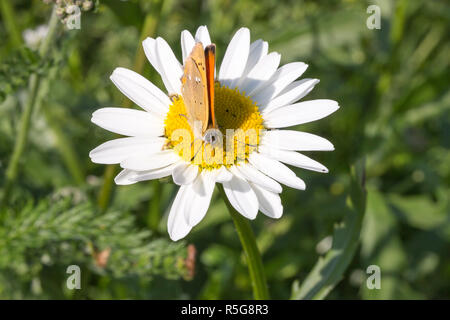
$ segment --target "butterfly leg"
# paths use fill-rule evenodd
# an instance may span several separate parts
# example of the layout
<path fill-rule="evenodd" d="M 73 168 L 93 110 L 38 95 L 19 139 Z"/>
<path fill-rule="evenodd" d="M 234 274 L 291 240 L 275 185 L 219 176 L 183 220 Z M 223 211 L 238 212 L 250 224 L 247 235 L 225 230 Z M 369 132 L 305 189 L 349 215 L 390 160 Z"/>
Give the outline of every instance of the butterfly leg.
<path fill-rule="evenodd" d="M 196 157 L 199 151 L 202 150 L 202 145 L 200 145 L 199 149 L 195 152 L 193 157 L 189 160 L 192 162 Z M 194 144 L 196 140 L 202 140 L 199 138 L 195 138 L 193 142 L 191 144 L 191 149 Z"/>
<path fill-rule="evenodd" d="M 179 99 L 180 98 L 178 94 L 170 94 L 169 97 L 172 102 L 174 102 L 174 101 Z"/>

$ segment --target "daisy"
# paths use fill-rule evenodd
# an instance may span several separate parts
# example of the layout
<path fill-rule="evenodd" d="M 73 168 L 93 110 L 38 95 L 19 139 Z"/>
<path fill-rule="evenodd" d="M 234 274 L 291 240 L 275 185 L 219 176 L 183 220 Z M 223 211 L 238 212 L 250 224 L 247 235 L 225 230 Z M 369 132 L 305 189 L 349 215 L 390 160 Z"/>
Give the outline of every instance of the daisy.
<path fill-rule="evenodd" d="M 231 205 L 246 218 L 255 219 L 259 210 L 270 218 L 281 218 L 283 211 L 280 195 L 283 185 L 301 190 L 305 190 L 305 183 L 285 164 L 319 172 L 328 172 L 327 167 L 296 151 L 334 151 L 332 143 L 321 137 L 304 132 L 277 129 L 294 126 L 324 118 L 339 108 L 338 102 L 323 99 L 297 102 L 308 94 L 320 80 L 314 79 L 296 80 L 308 69 L 304 62 L 295 62 L 280 66 L 280 53 L 268 52 L 268 43 L 262 40 L 251 42 L 249 29 L 241 28 L 235 34 L 228 45 L 222 62 L 216 73 L 215 94 L 215 110 L 217 123 L 225 137 L 225 129 L 255 130 L 256 136 L 252 144 L 234 137 L 233 144 L 244 143 L 245 149 L 241 156 L 236 155 L 223 145 L 222 154 L 225 161 L 219 161 L 211 164 L 204 161 L 195 161 L 177 148 L 178 141 L 173 136 L 179 128 L 193 132 L 185 116 L 186 111 L 181 92 L 181 78 L 183 74 L 183 66 L 163 38 L 148 38 L 143 41 L 143 47 L 148 60 L 160 75 L 167 91 L 165 93 L 139 74 L 124 68 L 116 68 L 110 78 L 120 91 L 144 111 L 120 108 L 102 108 L 93 113 L 92 122 L 105 129 L 128 137 L 107 141 L 90 152 L 92 162 L 106 164 L 119 163 L 123 170 L 114 178 L 117 185 L 125 185 L 172 175 L 174 183 L 180 186 L 169 213 L 168 230 L 171 239 L 175 241 L 185 237 L 203 218 L 207 212 L 216 183 L 221 183 Z M 201 42 L 204 47 L 212 43 L 206 26 L 200 26 L 194 36 L 186 30 L 181 33 L 182 62 L 188 57 L 196 42 Z M 198 142 L 203 150 L 207 147 L 205 140 Z"/>

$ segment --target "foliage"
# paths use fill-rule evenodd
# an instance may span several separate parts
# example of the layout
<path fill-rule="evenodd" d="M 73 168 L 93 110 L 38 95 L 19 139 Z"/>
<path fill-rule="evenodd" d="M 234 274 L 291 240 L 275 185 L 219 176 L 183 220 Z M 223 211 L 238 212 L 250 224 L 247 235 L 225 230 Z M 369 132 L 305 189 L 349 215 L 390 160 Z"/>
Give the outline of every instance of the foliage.
<path fill-rule="evenodd" d="M 349 212 L 342 223 L 335 226 L 332 242 L 332 247 L 327 253 L 325 257 L 321 257 L 300 287 L 297 281 L 293 284 L 292 299 L 324 299 L 341 279 L 343 274 L 352 260 L 358 245 L 365 209 L 366 197 L 364 187 L 364 179 L 365 169 L 363 165 L 359 169 L 358 173 L 353 166 L 352 171 L 351 201 Z"/>
<path fill-rule="evenodd" d="M 0 287 L 0 294 L 4 297 L 21 297 L 19 285 L 30 281 L 36 286 L 37 279 L 50 270 L 57 270 L 54 278 L 46 279 L 45 287 L 59 287 L 61 291 L 65 283 L 65 268 L 71 264 L 87 266 L 91 271 L 99 275 L 116 278 L 137 277 L 144 279 L 162 275 L 169 279 L 176 279 L 189 274 L 185 263 L 186 253 L 183 243 L 172 243 L 160 238 L 151 242 L 150 231 L 136 229 L 134 218 L 125 212 L 115 211 L 100 213 L 87 201 L 76 203 L 73 196 L 66 196 L 59 199 L 60 195 L 56 195 L 51 198 L 42 200 L 36 204 L 30 201 L 18 212 L 9 209 L 3 218 L 5 223 L 0 229 L 0 263 L 1 277 L 8 285 Z M 42 293 L 42 288 L 32 287 L 32 295 Z"/>
<path fill-rule="evenodd" d="M 0 103 L 3 102 L 8 94 L 12 94 L 19 88 L 25 86 L 30 76 L 34 73 L 44 75 L 47 73 L 51 63 L 50 61 L 43 61 L 36 52 L 28 48 L 21 48 L 21 51 L 17 50 L 4 60 L 0 66 Z"/>

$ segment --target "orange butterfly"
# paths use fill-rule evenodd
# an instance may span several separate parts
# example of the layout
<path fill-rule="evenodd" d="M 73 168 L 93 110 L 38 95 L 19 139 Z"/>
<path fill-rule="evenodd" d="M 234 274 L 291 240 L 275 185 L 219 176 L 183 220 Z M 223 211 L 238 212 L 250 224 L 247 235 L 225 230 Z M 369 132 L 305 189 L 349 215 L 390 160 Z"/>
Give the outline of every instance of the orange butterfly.
<path fill-rule="evenodd" d="M 208 45 L 204 50 L 202 42 L 197 42 L 192 51 L 184 63 L 184 73 L 181 79 L 182 84 L 181 91 L 186 108 L 187 114 L 187 119 L 194 131 L 194 135 L 196 138 L 200 136 L 208 143 L 214 143 L 214 136 L 204 132 L 210 129 L 217 129 L 217 125 L 215 117 L 214 102 L 214 81 L 215 59 L 215 44 Z M 194 124 L 197 122 L 201 123 L 200 129 Z"/>

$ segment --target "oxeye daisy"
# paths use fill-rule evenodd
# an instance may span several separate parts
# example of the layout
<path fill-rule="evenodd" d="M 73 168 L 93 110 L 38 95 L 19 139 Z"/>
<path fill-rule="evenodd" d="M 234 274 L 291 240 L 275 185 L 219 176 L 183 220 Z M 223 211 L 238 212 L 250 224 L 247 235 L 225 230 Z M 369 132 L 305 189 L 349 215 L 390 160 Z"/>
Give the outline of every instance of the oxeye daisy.
<path fill-rule="evenodd" d="M 214 90 L 214 109 L 219 133 L 223 135 L 217 145 L 204 138 L 198 139 L 186 114 L 186 93 L 181 91 L 185 63 L 197 42 L 206 47 L 212 43 L 206 26 L 200 26 L 194 36 L 187 30 L 181 32 L 182 64 L 177 58 L 165 40 L 159 37 L 144 39 L 143 45 L 146 56 L 161 77 L 166 89 L 162 91 L 142 76 L 128 69 L 116 68 L 110 78 L 121 92 L 143 109 L 103 108 L 93 112 L 92 122 L 105 129 L 128 137 L 107 141 L 90 152 L 92 162 L 106 164 L 119 163 L 123 169 L 115 178 L 116 184 L 125 185 L 172 175 L 174 183 L 180 186 L 169 213 L 168 230 L 171 239 L 175 241 L 185 237 L 203 218 L 207 212 L 216 182 L 221 184 L 232 207 L 246 218 L 254 220 L 259 211 L 272 218 L 280 218 L 283 212 L 283 207 L 279 196 L 282 191 L 281 184 L 301 190 L 305 190 L 305 184 L 286 164 L 314 171 L 327 172 L 327 167 L 296 151 L 330 151 L 335 148 L 327 139 L 305 132 L 278 129 L 310 122 L 327 116 L 339 108 L 338 103 L 331 100 L 314 100 L 297 102 L 310 92 L 320 80 L 314 79 L 296 80 L 308 69 L 305 63 L 295 62 L 280 66 L 280 53 L 268 52 L 268 43 L 262 40 L 250 41 L 250 31 L 246 28 L 239 29 L 230 41 L 221 63 L 217 68 Z M 180 143 L 179 130 L 184 130 L 192 140 L 187 144 Z M 209 152 L 213 155 L 212 160 L 206 156 Z M 245 132 L 253 132 L 252 136 L 247 136 Z M 230 129 L 234 135 L 226 135 Z"/>

